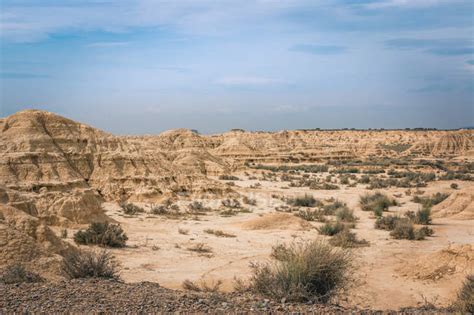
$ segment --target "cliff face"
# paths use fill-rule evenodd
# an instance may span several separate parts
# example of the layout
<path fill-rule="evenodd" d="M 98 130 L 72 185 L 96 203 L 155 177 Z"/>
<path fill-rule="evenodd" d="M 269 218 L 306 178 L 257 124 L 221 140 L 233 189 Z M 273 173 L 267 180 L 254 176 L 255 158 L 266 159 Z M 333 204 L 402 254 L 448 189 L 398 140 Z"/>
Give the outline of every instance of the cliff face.
<path fill-rule="evenodd" d="M 156 200 L 174 194 L 213 194 L 222 192 L 227 188 L 210 179 L 208 175 L 218 175 L 243 166 L 245 162 L 268 163 L 282 163 L 291 161 L 310 162 L 348 158 L 413 156 L 418 157 L 474 157 L 474 131 L 308 131 L 254 132 L 234 131 L 216 135 L 204 136 L 185 129 L 167 131 L 155 136 L 115 136 L 83 124 L 44 111 L 26 110 L 0 120 L 0 188 L 9 192 L 2 203 L 14 204 L 53 224 L 79 223 L 101 218 L 100 203 L 105 200 Z"/>

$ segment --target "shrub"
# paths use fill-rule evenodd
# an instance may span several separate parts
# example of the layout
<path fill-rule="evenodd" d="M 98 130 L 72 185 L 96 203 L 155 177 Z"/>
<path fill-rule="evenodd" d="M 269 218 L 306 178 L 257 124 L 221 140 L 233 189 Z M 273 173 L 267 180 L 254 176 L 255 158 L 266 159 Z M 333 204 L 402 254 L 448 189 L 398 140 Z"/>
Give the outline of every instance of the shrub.
<path fill-rule="evenodd" d="M 249 288 L 255 293 L 279 300 L 284 298 L 288 301 L 296 301 L 300 302 L 309 301 L 327 302 L 338 292 L 345 287 L 348 282 L 348 278 L 351 267 L 351 257 L 348 251 L 343 249 L 337 249 L 324 242 L 318 241 L 313 241 L 300 245 L 294 245 L 287 246 L 285 250 L 286 254 L 278 257 L 281 259 L 265 264 L 253 265 L 253 274 L 250 280 Z"/>
<path fill-rule="evenodd" d="M 348 229 L 344 229 L 344 230 L 332 237 L 329 241 L 330 244 L 334 246 L 346 248 L 359 247 L 364 246 L 368 246 L 369 243 L 365 240 L 358 240 L 356 234 L 352 232 Z"/>
<path fill-rule="evenodd" d="M 241 180 L 237 177 L 232 175 L 220 175 L 219 178 L 219 180 L 233 180 L 231 181 L 238 180 L 236 181 Z"/>
<path fill-rule="evenodd" d="M 453 189 L 458 189 L 458 184 L 457 183 L 453 183 L 449 186 Z"/>
<path fill-rule="evenodd" d="M 393 230 L 398 222 L 402 220 L 409 222 L 409 220 L 401 218 L 397 216 L 393 216 L 389 215 L 388 216 L 382 217 L 378 217 L 376 221 L 375 222 L 375 227 L 376 229 L 389 230 L 389 231 Z"/>
<path fill-rule="evenodd" d="M 233 238 L 237 236 L 235 234 L 227 233 L 221 230 L 205 229 L 207 230 L 204 230 L 205 233 L 214 235 L 218 237 L 222 237 Z"/>
<path fill-rule="evenodd" d="M 114 257 L 106 250 L 96 252 L 94 251 L 75 251 L 68 254 L 64 257 L 62 269 L 66 276 L 71 279 L 84 278 L 100 278 L 119 279 L 119 266 Z"/>
<path fill-rule="evenodd" d="M 432 229 L 428 227 L 425 226 L 418 229 L 415 231 L 415 239 L 418 240 L 422 240 L 426 238 L 428 236 L 432 236 L 434 233 Z"/>
<path fill-rule="evenodd" d="M 359 202 L 362 210 L 365 211 L 388 211 L 388 208 L 393 205 L 396 205 L 396 201 L 391 199 L 384 194 L 383 194 L 379 192 L 375 192 L 377 193 L 370 194 L 366 194 L 360 197 L 360 201 Z"/>
<path fill-rule="evenodd" d="M 423 206 L 423 208 L 417 211 L 415 215 L 414 222 L 414 223 L 418 224 L 427 225 L 431 224 L 432 219 L 431 218 L 431 206 Z"/>
<path fill-rule="evenodd" d="M 315 210 L 313 211 L 309 209 L 304 209 L 306 210 L 299 210 L 298 213 L 295 214 L 295 216 L 299 217 L 307 221 L 312 221 L 325 222 L 326 220 L 321 210 Z"/>
<path fill-rule="evenodd" d="M 287 203 L 294 206 L 305 207 L 313 207 L 317 205 L 319 203 L 318 202 L 312 195 L 306 194 L 304 196 L 291 199 L 288 200 Z"/>
<path fill-rule="evenodd" d="M 119 224 L 109 224 L 108 222 L 102 223 L 96 222 L 90 224 L 87 230 L 80 230 L 74 234 L 74 241 L 78 244 L 87 245 L 92 244 L 101 246 L 116 247 L 124 247 L 128 238 L 124 232 Z"/>
<path fill-rule="evenodd" d="M 226 200 L 222 200 L 221 202 L 224 207 L 230 208 L 232 209 L 241 208 L 241 206 L 240 202 L 236 199 L 224 199 Z"/>
<path fill-rule="evenodd" d="M 351 210 L 347 207 L 345 206 L 341 208 L 338 209 L 336 213 L 336 218 L 341 221 L 344 222 L 354 222 L 358 219 L 354 216 L 353 210 Z"/>
<path fill-rule="evenodd" d="M 341 232 L 341 231 L 345 229 L 344 224 L 338 221 L 336 222 L 328 222 L 323 225 L 317 229 L 320 234 L 325 235 L 332 236 Z"/>
<path fill-rule="evenodd" d="M 346 206 L 346 204 L 341 201 L 337 200 L 335 200 L 331 203 L 327 204 L 323 206 L 323 211 L 324 215 L 334 215 L 337 210 Z"/>
<path fill-rule="evenodd" d="M 15 264 L 6 267 L 0 275 L 0 283 L 8 284 L 23 283 L 33 283 L 42 282 L 45 280 L 40 276 L 33 272 L 28 271 L 23 265 L 19 264 Z"/>
<path fill-rule="evenodd" d="M 415 230 L 413 224 L 408 220 L 398 220 L 395 225 L 394 229 L 390 232 L 390 236 L 391 236 L 396 239 L 403 239 L 414 240 L 415 238 Z"/>
<path fill-rule="evenodd" d="M 120 205 L 123 211 L 126 215 L 133 215 L 144 212 L 144 209 L 131 203 L 122 202 Z"/>
<path fill-rule="evenodd" d="M 464 282 L 462 287 L 458 293 L 456 302 L 454 304 L 455 309 L 459 312 L 463 314 L 474 314 L 474 274 L 472 274 L 467 276 Z"/>
<path fill-rule="evenodd" d="M 416 203 L 419 203 L 423 205 L 430 206 L 435 205 L 443 201 L 448 197 L 449 197 L 449 194 L 448 194 L 437 192 L 437 193 L 433 195 L 430 197 L 421 197 L 417 195 L 418 196 L 413 197 L 412 201 Z"/>
<path fill-rule="evenodd" d="M 249 205 L 253 205 L 254 207 L 257 203 L 257 201 L 255 199 L 249 198 L 246 196 L 244 196 L 243 199 L 243 203 Z"/>

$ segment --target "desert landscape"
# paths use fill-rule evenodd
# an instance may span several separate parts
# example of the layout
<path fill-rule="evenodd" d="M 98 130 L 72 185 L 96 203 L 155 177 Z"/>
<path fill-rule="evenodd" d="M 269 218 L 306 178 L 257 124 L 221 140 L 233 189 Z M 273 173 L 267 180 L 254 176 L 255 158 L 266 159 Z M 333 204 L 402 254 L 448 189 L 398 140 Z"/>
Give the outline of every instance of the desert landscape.
<path fill-rule="evenodd" d="M 155 311 L 236 312 L 266 311 L 283 312 L 367 312 L 384 311 L 469 313 L 473 311 L 474 255 L 474 131 L 469 129 L 449 130 L 408 129 L 404 130 L 284 130 L 277 132 L 251 132 L 235 128 L 222 134 L 204 135 L 189 129 L 170 130 L 157 135 L 118 136 L 46 111 L 25 110 L 0 119 L 0 312 L 75 312 L 107 311 L 151 312 Z"/>

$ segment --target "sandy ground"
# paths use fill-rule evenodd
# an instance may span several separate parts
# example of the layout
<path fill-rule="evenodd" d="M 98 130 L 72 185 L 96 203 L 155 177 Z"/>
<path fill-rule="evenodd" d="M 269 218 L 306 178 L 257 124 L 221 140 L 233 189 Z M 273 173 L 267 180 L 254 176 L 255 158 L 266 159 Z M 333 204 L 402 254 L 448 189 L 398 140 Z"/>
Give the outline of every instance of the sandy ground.
<path fill-rule="evenodd" d="M 423 281 L 404 276 L 397 270 L 424 255 L 437 252 L 453 244 L 474 244 L 474 220 L 435 219 L 432 226 L 436 234 L 423 241 L 393 240 L 387 231 L 374 229 L 374 219 L 370 213 L 361 211 L 358 205 L 359 196 L 368 192 L 362 185 L 352 188 L 344 187 L 339 190 L 310 190 L 306 188 L 282 189 L 289 183 L 249 180 L 235 181 L 235 189 L 242 194 L 257 200 L 257 205 L 249 207 L 253 213 L 240 213 L 234 216 L 223 217 L 216 213 L 210 213 L 197 219 L 173 219 L 145 214 L 133 217 L 124 217 L 117 204 L 105 204 L 107 214 L 121 224 L 129 237 L 128 248 L 111 250 L 121 263 L 123 268 L 121 276 L 127 282 L 149 281 L 158 282 L 164 287 L 179 289 L 185 279 L 210 282 L 223 281 L 222 290 L 227 291 L 232 290 L 234 278 L 246 278 L 251 272 L 250 263 L 268 260 L 273 244 L 309 240 L 320 237 L 315 227 L 321 224 L 311 222 L 309 227 L 304 227 L 289 214 L 288 222 L 280 217 L 275 218 L 267 214 L 277 213 L 274 208 L 285 203 L 272 197 L 271 194 L 294 196 L 310 193 L 316 198 L 323 199 L 333 197 L 346 202 L 359 218 L 355 231 L 359 237 L 370 241 L 370 246 L 354 249 L 355 264 L 357 268 L 354 274 L 353 287 L 342 304 L 379 309 L 397 309 L 401 307 L 417 306 L 427 302 L 443 307 L 452 301 L 466 274 L 474 271 L 472 260 L 465 270 L 458 270 L 453 274 L 436 281 L 430 280 Z M 398 200 L 402 206 L 390 208 L 390 212 L 402 212 L 418 209 L 419 205 L 410 201 L 411 197 L 404 194 L 407 189 L 396 188 L 383 191 L 390 195 L 402 194 Z M 452 192 L 449 181 L 431 182 L 428 187 L 422 188 L 427 196 L 437 192 Z M 212 256 L 200 254 L 187 249 L 198 243 L 204 243 L 212 249 Z M 269 219 L 269 224 L 258 230 L 248 228 L 249 224 L 262 218 Z M 205 233 L 206 229 L 220 230 L 236 235 L 230 239 Z M 220 201 L 203 200 L 203 204 L 216 208 L 220 205 Z M 474 186 L 473 182 L 460 182 L 461 186 Z M 248 188 L 258 182 L 262 183 L 259 189 Z M 182 234 L 178 231 L 186 230 L 188 234 Z"/>

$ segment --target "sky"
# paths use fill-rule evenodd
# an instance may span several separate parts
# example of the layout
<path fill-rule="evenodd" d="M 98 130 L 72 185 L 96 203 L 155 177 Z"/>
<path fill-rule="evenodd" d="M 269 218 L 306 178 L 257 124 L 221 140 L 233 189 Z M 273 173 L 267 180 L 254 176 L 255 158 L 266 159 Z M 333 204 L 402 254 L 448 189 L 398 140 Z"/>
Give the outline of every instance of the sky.
<path fill-rule="evenodd" d="M 54 112 L 116 134 L 156 134 L 165 130 L 179 128 L 196 129 L 205 134 L 223 132 L 233 128 L 252 130 L 271 130 L 317 128 L 386 128 L 431 127 L 445 129 L 474 126 L 474 1 L 469 0 L 84 0 L 0 0 L 0 117 L 25 109 L 35 108 Z"/>

